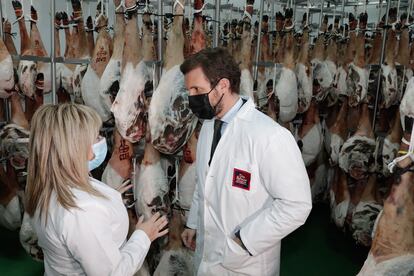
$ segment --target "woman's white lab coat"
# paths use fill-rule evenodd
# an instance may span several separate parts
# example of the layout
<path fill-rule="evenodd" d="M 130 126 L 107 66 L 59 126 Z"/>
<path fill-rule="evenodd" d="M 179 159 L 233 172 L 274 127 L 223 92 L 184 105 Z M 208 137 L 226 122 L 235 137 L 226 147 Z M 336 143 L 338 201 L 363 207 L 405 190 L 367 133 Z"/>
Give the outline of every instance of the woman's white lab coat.
<path fill-rule="evenodd" d="M 187 226 L 197 229 L 197 242 L 195 258 L 198 269 L 198 275 L 279 275 L 280 250 L 281 240 L 304 223 L 311 210 L 311 196 L 309 180 L 300 152 L 294 139 L 290 132 L 265 115 L 255 109 L 254 103 L 249 99 L 241 108 L 227 127 L 216 149 L 210 167 L 208 165 L 213 134 L 214 120 L 208 120 L 203 123 L 197 147 L 197 182 Z M 252 256 L 233 241 L 234 234 L 239 228 L 242 241 Z"/>
<path fill-rule="evenodd" d="M 75 202 L 79 208 L 65 209 L 57 202 L 56 193 L 52 196 L 48 213 L 46 226 L 43 218 L 39 218 L 38 210 L 32 219 L 32 223 L 38 238 L 38 244 L 43 249 L 45 269 L 45 275 L 94 275 L 98 276 L 111 275 L 133 275 L 142 265 L 150 245 L 150 240 L 143 231 L 137 230 L 131 235 L 130 239 L 126 241 L 129 225 L 127 212 L 119 192 L 95 179 L 90 179 L 91 183 L 95 189 L 102 193 L 106 198 L 97 197 L 77 189 L 72 190 L 76 198 Z"/>

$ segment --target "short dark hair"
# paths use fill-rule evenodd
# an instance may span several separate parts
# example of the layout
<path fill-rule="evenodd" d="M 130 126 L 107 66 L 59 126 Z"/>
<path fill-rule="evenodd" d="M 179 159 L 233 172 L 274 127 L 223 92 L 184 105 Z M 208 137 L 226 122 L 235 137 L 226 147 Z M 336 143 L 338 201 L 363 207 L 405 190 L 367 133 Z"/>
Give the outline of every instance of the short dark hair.
<path fill-rule="evenodd" d="M 219 80 L 225 78 L 230 81 L 230 89 L 235 93 L 239 94 L 241 72 L 238 65 L 228 51 L 223 48 L 220 47 L 216 48 L 208 48 L 204 49 L 199 52 L 192 55 L 188 57 L 180 67 L 180 69 L 184 75 L 193 70 L 200 67 L 203 71 L 212 86 L 216 84 Z"/>

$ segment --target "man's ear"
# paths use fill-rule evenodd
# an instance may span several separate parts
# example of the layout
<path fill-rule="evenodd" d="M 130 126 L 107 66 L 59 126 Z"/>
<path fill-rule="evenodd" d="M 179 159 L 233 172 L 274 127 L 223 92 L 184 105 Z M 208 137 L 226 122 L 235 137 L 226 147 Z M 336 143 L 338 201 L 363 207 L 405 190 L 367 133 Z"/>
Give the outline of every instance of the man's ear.
<path fill-rule="evenodd" d="M 226 90 L 230 90 L 231 84 L 230 86 L 230 82 L 227 78 L 223 78 L 219 81 L 218 86 L 221 88 L 219 89 Z"/>

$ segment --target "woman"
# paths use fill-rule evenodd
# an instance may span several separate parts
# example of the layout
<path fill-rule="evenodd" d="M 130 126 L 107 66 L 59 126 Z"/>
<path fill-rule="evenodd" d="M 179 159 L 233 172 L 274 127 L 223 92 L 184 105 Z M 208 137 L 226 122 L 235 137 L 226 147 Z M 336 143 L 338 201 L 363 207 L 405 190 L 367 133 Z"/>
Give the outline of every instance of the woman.
<path fill-rule="evenodd" d="M 157 214 L 145 222 L 140 218 L 130 239 L 126 241 L 128 229 L 128 216 L 119 192 L 96 180 L 89 177 L 89 171 L 101 163 L 106 155 L 106 143 L 97 138 L 101 122 L 98 114 L 87 106 L 72 104 L 46 105 L 39 108 L 33 116 L 29 146 L 30 151 L 26 192 L 26 211 L 31 217 L 32 223 L 38 237 L 38 242 L 44 253 L 45 275 L 133 275 L 142 265 L 151 243 L 155 239 L 166 234 L 169 229 L 163 230 L 167 224 L 167 219 Z"/>

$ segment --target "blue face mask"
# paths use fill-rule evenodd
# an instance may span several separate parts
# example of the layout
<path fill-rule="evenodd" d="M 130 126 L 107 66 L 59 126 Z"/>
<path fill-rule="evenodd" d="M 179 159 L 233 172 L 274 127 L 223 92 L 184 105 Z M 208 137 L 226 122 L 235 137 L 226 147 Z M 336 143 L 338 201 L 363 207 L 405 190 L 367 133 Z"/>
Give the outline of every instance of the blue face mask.
<path fill-rule="evenodd" d="M 103 162 L 105 159 L 107 152 L 107 146 L 106 139 L 102 137 L 97 143 L 93 144 L 92 149 L 93 149 L 94 157 L 93 159 L 89 161 L 89 171 L 93 170 L 100 166 Z"/>

